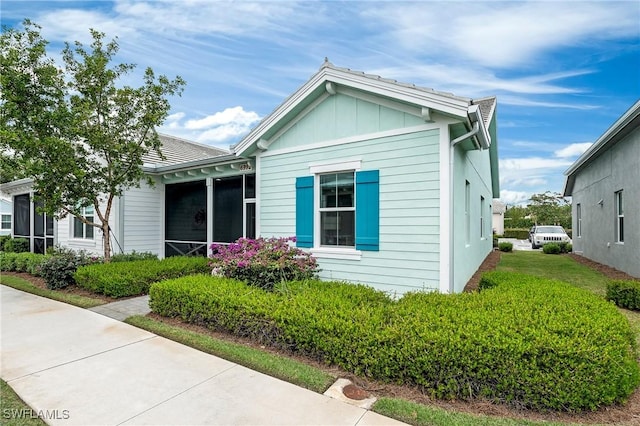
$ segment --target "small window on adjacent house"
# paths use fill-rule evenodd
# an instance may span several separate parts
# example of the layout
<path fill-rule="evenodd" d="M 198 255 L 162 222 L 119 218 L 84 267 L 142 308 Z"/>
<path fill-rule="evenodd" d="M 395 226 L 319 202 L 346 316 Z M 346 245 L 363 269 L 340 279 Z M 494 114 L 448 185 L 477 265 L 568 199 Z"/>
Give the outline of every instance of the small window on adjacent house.
<path fill-rule="evenodd" d="M 319 176 L 320 182 L 320 202 L 319 206 L 320 218 L 320 244 L 323 246 L 332 246 L 355 247 L 355 195 L 354 172 L 341 172 L 339 173 L 324 174 Z"/>
<path fill-rule="evenodd" d="M 579 239 L 582 235 L 582 220 L 581 209 L 581 205 L 579 202 L 576 206 L 576 235 Z"/>
<path fill-rule="evenodd" d="M 624 242 L 624 214 L 623 195 L 623 191 L 621 190 L 615 193 L 615 204 L 616 226 L 616 242 Z"/>
<path fill-rule="evenodd" d="M 11 229 L 12 217 L 10 214 L 2 214 L 1 217 L 1 222 L 0 229 L 5 230 L 9 230 Z"/>
<path fill-rule="evenodd" d="M 465 181 L 465 241 L 467 245 L 470 243 L 470 238 L 471 234 L 470 231 L 471 226 L 470 215 L 470 183 L 467 181 Z"/>
<path fill-rule="evenodd" d="M 485 200 L 483 196 L 481 196 L 480 199 L 480 238 L 483 239 L 485 238 Z"/>
<path fill-rule="evenodd" d="M 80 239 L 94 239 L 94 227 L 83 222 L 75 216 L 73 219 L 73 238 Z M 86 220 L 90 222 L 94 222 L 94 210 L 93 206 L 88 206 L 81 209 L 81 213 Z"/>

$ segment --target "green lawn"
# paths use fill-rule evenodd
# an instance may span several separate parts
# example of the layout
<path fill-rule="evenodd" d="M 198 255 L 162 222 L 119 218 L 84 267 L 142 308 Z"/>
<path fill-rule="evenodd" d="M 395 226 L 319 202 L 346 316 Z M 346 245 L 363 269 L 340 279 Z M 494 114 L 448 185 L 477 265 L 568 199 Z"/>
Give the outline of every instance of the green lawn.
<path fill-rule="evenodd" d="M 498 270 L 518 272 L 564 281 L 580 288 L 587 290 L 604 297 L 606 293 L 607 277 L 577 262 L 568 256 L 552 255 L 546 255 L 540 252 L 515 251 L 511 253 L 501 253 L 501 259 L 497 267 Z M 621 313 L 627 317 L 636 336 L 636 340 L 640 348 L 640 312 L 620 309 Z"/>
<path fill-rule="evenodd" d="M 37 413 L 31 410 L 4 380 L 0 380 L 0 424 L 10 426 L 43 426 L 47 424 L 41 419 L 37 417 Z"/>
<path fill-rule="evenodd" d="M 19 277 L 6 275 L 0 275 L 0 284 L 8 286 L 23 291 L 76 306 L 83 308 L 89 308 L 101 305 L 105 303 L 103 300 L 67 293 L 60 291 L 44 289 L 36 286 L 32 284 L 28 281 Z"/>
<path fill-rule="evenodd" d="M 606 288 L 607 278 L 601 274 L 575 261 L 570 256 L 552 255 L 547 255 L 540 252 L 515 251 L 510 253 L 501 253 L 501 259 L 497 268 L 499 270 L 523 273 L 545 277 L 545 278 L 556 279 L 567 282 L 577 287 L 585 289 L 602 296 L 606 294 Z"/>

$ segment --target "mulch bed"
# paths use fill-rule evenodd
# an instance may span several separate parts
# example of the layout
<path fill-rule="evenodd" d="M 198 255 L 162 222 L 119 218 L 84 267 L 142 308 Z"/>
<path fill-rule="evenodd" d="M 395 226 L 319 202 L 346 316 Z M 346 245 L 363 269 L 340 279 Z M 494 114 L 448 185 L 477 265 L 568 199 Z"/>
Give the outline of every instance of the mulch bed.
<path fill-rule="evenodd" d="M 357 376 L 333 366 L 328 366 L 316 360 L 264 346 L 252 341 L 229 334 L 182 322 L 178 319 L 167 318 L 151 313 L 147 315 L 156 320 L 186 329 L 209 335 L 215 338 L 242 344 L 275 354 L 292 358 L 323 370 L 337 377 L 347 378 L 360 388 L 378 397 L 386 397 L 399 398 L 452 411 L 501 417 L 519 420 L 548 421 L 590 424 L 640 425 L 640 389 L 635 392 L 624 406 L 610 406 L 597 411 L 578 414 L 559 412 L 540 412 L 502 405 L 483 400 L 469 401 L 445 401 L 432 399 L 418 387 L 377 382 Z M 500 259 L 500 252 L 496 250 L 490 253 L 466 286 L 464 291 L 472 291 L 477 288 L 481 274 L 495 269 Z M 607 266 L 598 264 L 580 256 L 570 255 L 576 260 L 603 273 L 609 278 L 620 279 L 631 279 L 628 275 Z M 43 279 L 20 273 L 6 273 L 28 280 L 39 287 L 46 288 Z M 60 291 L 96 298 L 101 297 L 74 286 Z M 116 300 L 104 297 L 107 302 Z"/>
<path fill-rule="evenodd" d="M 578 255 L 574 253 L 569 253 L 568 256 L 575 260 L 575 261 L 584 265 L 603 274 L 608 278 L 614 280 L 640 280 L 640 278 L 634 277 L 616 269 L 611 267 L 594 261 L 587 258 L 583 256 Z"/>

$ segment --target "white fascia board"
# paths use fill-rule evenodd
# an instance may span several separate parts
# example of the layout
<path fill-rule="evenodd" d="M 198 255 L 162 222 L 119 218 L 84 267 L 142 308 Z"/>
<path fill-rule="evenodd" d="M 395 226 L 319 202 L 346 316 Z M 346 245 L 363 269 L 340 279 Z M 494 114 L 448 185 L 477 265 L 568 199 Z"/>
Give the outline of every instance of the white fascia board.
<path fill-rule="evenodd" d="M 1 184 L 0 187 L 0 191 L 8 195 L 12 195 L 29 192 L 32 190 L 34 181 L 30 178 L 25 178 Z"/>
<path fill-rule="evenodd" d="M 271 113 L 241 141 L 233 149 L 235 155 L 241 156 L 253 143 L 257 143 L 271 127 L 295 108 L 303 100 L 319 87 L 329 81 L 355 89 L 376 94 L 403 102 L 431 108 L 444 114 L 466 120 L 470 99 L 455 97 L 427 91 L 382 79 L 375 79 L 366 76 L 334 69 L 327 67 L 322 69 Z"/>

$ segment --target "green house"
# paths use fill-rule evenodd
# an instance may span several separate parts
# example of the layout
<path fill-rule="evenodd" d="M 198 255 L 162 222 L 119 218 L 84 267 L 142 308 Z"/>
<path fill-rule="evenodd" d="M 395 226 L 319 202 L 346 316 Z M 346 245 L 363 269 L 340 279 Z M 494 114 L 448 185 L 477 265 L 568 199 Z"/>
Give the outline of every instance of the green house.
<path fill-rule="evenodd" d="M 496 98 L 469 99 L 337 67 L 326 61 L 317 73 L 256 126 L 243 140 L 226 152 L 162 134 L 164 158 L 148 157 L 143 168 L 156 185 L 129 189 L 114 201 L 109 236 L 85 227 L 73 216 L 55 222 L 37 214 L 27 180 L 1 185 L 14 199 L 14 235 L 29 238 L 35 252 L 53 244 L 100 253 L 102 238 L 112 238 L 111 246 L 120 251 L 151 251 L 162 257 L 183 254 L 207 254 L 211 243 L 230 243 L 241 237 L 296 237 L 298 246 L 309 251 L 319 260 L 321 278 L 367 284 L 397 296 L 412 291 L 460 292 L 492 248 L 492 203 L 499 195 L 496 124 Z"/>

